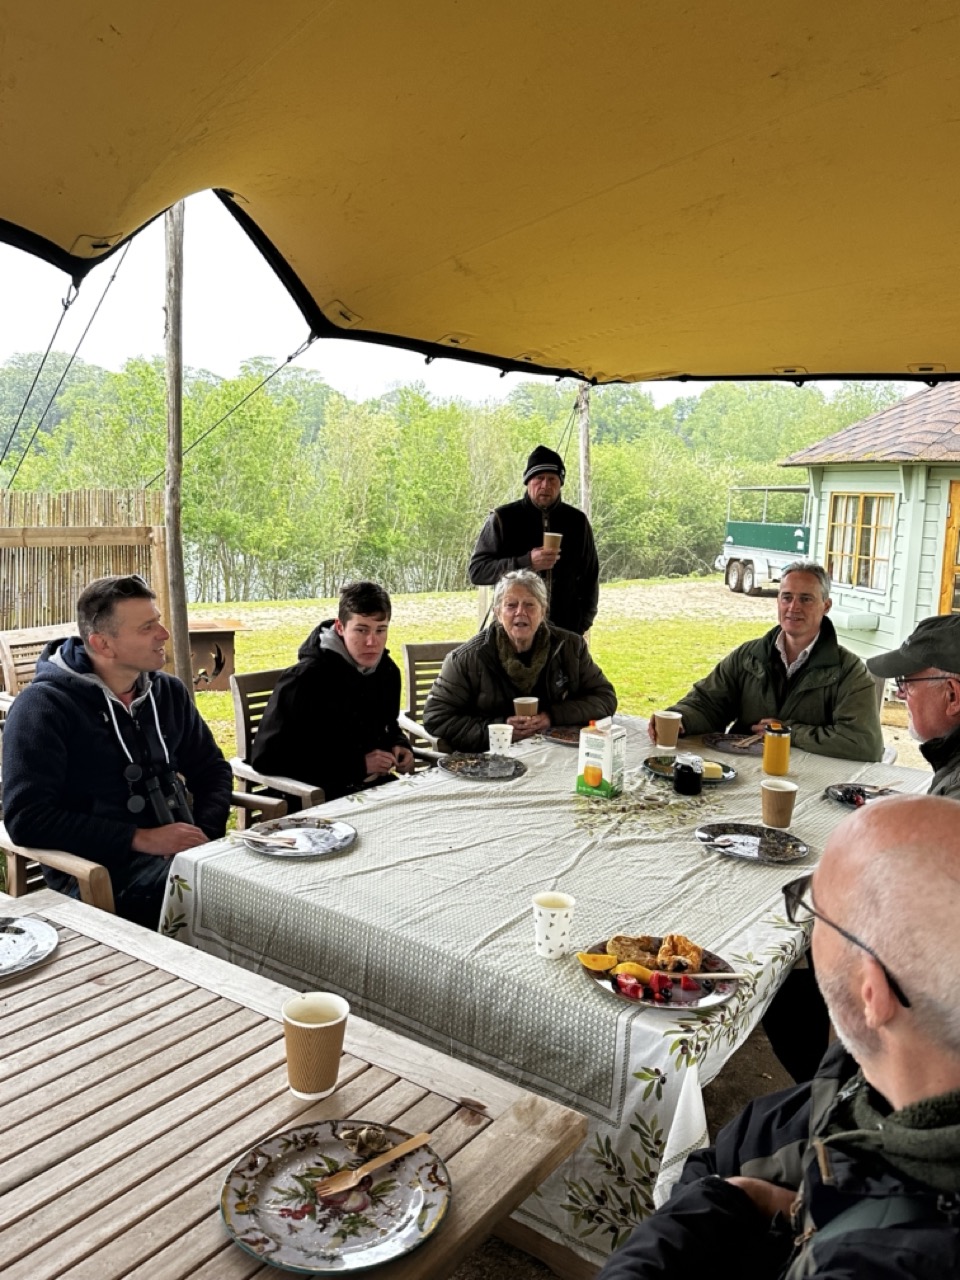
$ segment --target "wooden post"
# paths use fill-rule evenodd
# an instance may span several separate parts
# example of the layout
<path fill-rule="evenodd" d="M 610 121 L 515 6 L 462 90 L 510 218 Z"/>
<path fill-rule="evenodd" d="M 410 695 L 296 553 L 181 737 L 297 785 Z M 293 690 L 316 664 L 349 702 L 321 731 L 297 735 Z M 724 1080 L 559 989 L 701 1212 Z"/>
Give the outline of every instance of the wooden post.
<path fill-rule="evenodd" d="M 181 523 L 182 441 L 182 301 L 184 204 L 180 201 L 165 213 L 166 275 L 166 320 L 165 327 L 167 434 L 165 496 L 165 517 L 169 596 L 166 623 L 171 632 L 175 673 L 193 694 L 192 666 L 190 652 Z"/>
<path fill-rule="evenodd" d="M 580 508 L 589 521 L 591 514 L 591 474 L 590 451 L 590 384 L 584 383 L 578 388 L 576 403 L 579 428 L 580 488 Z"/>

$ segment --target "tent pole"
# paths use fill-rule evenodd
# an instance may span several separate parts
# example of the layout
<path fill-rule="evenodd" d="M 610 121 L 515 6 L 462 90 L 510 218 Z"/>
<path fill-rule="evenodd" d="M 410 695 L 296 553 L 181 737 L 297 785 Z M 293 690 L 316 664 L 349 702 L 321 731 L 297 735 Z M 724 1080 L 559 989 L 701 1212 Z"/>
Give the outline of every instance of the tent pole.
<path fill-rule="evenodd" d="M 576 403 L 579 428 L 580 484 L 580 508 L 589 521 L 591 513 L 591 472 L 590 449 L 590 385 L 584 382 L 578 389 Z"/>
<path fill-rule="evenodd" d="M 187 687 L 192 697 L 194 691 L 188 625 L 181 518 L 182 446 L 182 299 L 184 204 L 179 201 L 165 213 L 166 282 L 165 364 L 166 376 L 167 433 L 165 491 L 165 513 L 169 595 L 169 617 L 165 620 L 171 632 L 174 671 Z"/>

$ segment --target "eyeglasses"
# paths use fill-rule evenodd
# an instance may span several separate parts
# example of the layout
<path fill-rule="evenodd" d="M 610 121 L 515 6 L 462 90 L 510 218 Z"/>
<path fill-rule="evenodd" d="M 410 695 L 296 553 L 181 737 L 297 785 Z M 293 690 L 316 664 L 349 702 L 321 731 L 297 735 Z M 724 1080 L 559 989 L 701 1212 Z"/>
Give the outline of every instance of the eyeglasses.
<path fill-rule="evenodd" d="M 949 675 L 923 677 L 921 676 L 907 677 L 895 677 L 894 682 L 897 693 L 902 694 L 909 691 L 907 687 L 911 684 L 925 682 L 942 681 L 957 678 Z"/>
<path fill-rule="evenodd" d="M 792 923 L 803 924 L 814 918 L 831 927 L 847 940 L 871 956 L 880 967 L 894 995 L 904 1008 L 911 1008 L 911 1003 L 898 982 L 874 950 L 854 935 L 825 916 L 803 899 L 803 895 L 809 890 L 813 875 L 808 874 L 783 886 L 782 892 L 784 896 L 787 917 Z"/>

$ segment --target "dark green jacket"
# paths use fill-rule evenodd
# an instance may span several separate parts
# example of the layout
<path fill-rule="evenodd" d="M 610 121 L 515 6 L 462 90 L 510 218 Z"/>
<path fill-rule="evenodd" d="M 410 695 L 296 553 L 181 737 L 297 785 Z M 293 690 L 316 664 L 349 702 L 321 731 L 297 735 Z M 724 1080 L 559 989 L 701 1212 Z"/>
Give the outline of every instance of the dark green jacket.
<path fill-rule="evenodd" d="M 501 723 L 514 714 L 513 700 L 518 693 L 500 662 L 494 635 L 499 626 L 496 622 L 447 656 L 426 702 L 423 717 L 425 728 L 452 750 L 487 750 L 488 744 L 487 726 L 492 723 Z M 548 713 L 554 726 L 583 724 L 611 715 L 618 705 L 614 688 L 591 657 L 582 637 L 547 624 L 550 635 L 550 654 L 531 694 L 540 700 L 539 711 Z"/>
<path fill-rule="evenodd" d="M 805 665 L 789 681 L 775 642 L 780 630 L 778 625 L 759 639 L 743 644 L 729 654 L 672 709 L 681 713 L 685 735 L 721 732 L 733 724 L 732 732 L 749 733 L 753 724 L 766 717 L 778 718 L 792 729 L 792 745 L 812 753 L 853 760 L 880 761 L 883 748 L 875 683 L 860 658 L 839 646 L 832 623 L 825 617 L 822 622 L 819 639 Z"/>

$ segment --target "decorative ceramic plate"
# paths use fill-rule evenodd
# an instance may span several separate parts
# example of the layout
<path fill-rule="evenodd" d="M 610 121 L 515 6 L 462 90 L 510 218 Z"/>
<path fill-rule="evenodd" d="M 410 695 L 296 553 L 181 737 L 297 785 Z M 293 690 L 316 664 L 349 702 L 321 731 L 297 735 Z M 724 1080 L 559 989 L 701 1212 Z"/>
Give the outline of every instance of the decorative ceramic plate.
<path fill-rule="evenodd" d="M 580 734 L 582 726 L 562 726 L 552 727 L 544 732 L 542 736 L 549 741 L 570 747 L 579 747 Z"/>
<path fill-rule="evenodd" d="M 824 795 L 831 799 L 852 807 L 859 807 L 868 801 L 886 796 L 900 794 L 895 788 L 868 784 L 850 783 L 826 786 Z"/>
<path fill-rule="evenodd" d="M 671 755 L 653 756 L 646 757 L 643 763 L 646 770 L 655 776 L 662 779 L 672 781 L 674 771 L 675 757 Z M 723 762 L 716 762 L 722 770 L 722 778 L 711 778 L 704 776 L 702 780 L 704 786 L 716 785 L 734 780 L 737 776 L 737 771 L 731 766 Z"/>
<path fill-rule="evenodd" d="M 728 962 L 712 952 L 704 950 L 700 972 L 717 972 L 718 976 L 715 980 L 697 980 L 697 990 L 686 990 L 681 987 L 681 973 L 667 975 L 673 979 L 668 999 L 656 1000 L 652 991 L 644 985 L 640 998 L 630 997 L 619 989 L 615 978 L 607 971 L 592 971 L 581 965 L 583 972 L 603 990 L 633 1005 L 639 1004 L 653 1008 L 680 1011 L 709 1009 L 730 999 L 736 992 L 738 979 L 724 981 L 721 975 L 723 970 L 732 971 Z M 587 949 L 591 953 L 606 953 L 606 944 L 605 940 Z M 659 950 L 662 938 L 655 938 L 651 940 Z"/>
<path fill-rule="evenodd" d="M 355 842 L 357 835 L 356 829 L 343 821 L 331 821 L 308 815 L 293 815 L 260 823 L 240 834 L 244 845 L 252 851 L 282 858 L 307 858 L 329 855 L 347 849 Z"/>
<path fill-rule="evenodd" d="M 756 741 L 750 741 L 746 747 L 741 744 L 747 739 L 753 739 L 756 735 L 749 735 L 722 733 L 710 733 L 702 735 L 702 740 L 705 746 L 722 752 L 759 757 L 763 756 L 763 739 Z"/>
<path fill-rule="evenodd" d="M 48 957 L 55 949 L 59 940 L 57 930 L 45 920 L 30 916 L 16 917 L 1 916 L 0 921 L 0 979 L 25 971 Z"/>
<path fill-rule="evenodd" d="M 785 830 L 744 823 L 720 822 L 701 825 L 694 833 L 707 849 L 731 857 L 768 864 L 780 864 L 796 861 L 806 856 L 809 851 L 807 845 Z"/>
<path fill-rule="evenodd" d="M 514 779 L 526 773 L 528 769 L 519 759 L 501 754 L 471 753 L 455 752 L 439 758 L 438 767 L 443 771 L 461 778 L 483 781 L 502 781 Z"/>
<path fill-rule="evenodd" d="M 356 1141 L 374 1135 L 396 1145 L 411 1135 L 390 1125 L 372 1125 L 360 1120 L 331 1120 L 294 1128 L 275 1135 L 249 1150 L 227 1174 L 219 1205 L 226 1230 L 240 1247 L 264 1262 L 303 1275 L 354 1273 L 378 1266 L 411 1251 L 433 1234 L 446 1214 L 451 1194 L 448 1174 L 441 1158 L 427 1145 L 375 1171 L 352 1190 L 318 1200 L 314 1189 L 316 1182 L 344 1168 L 356 1168 L 378 1149 Z"/>

